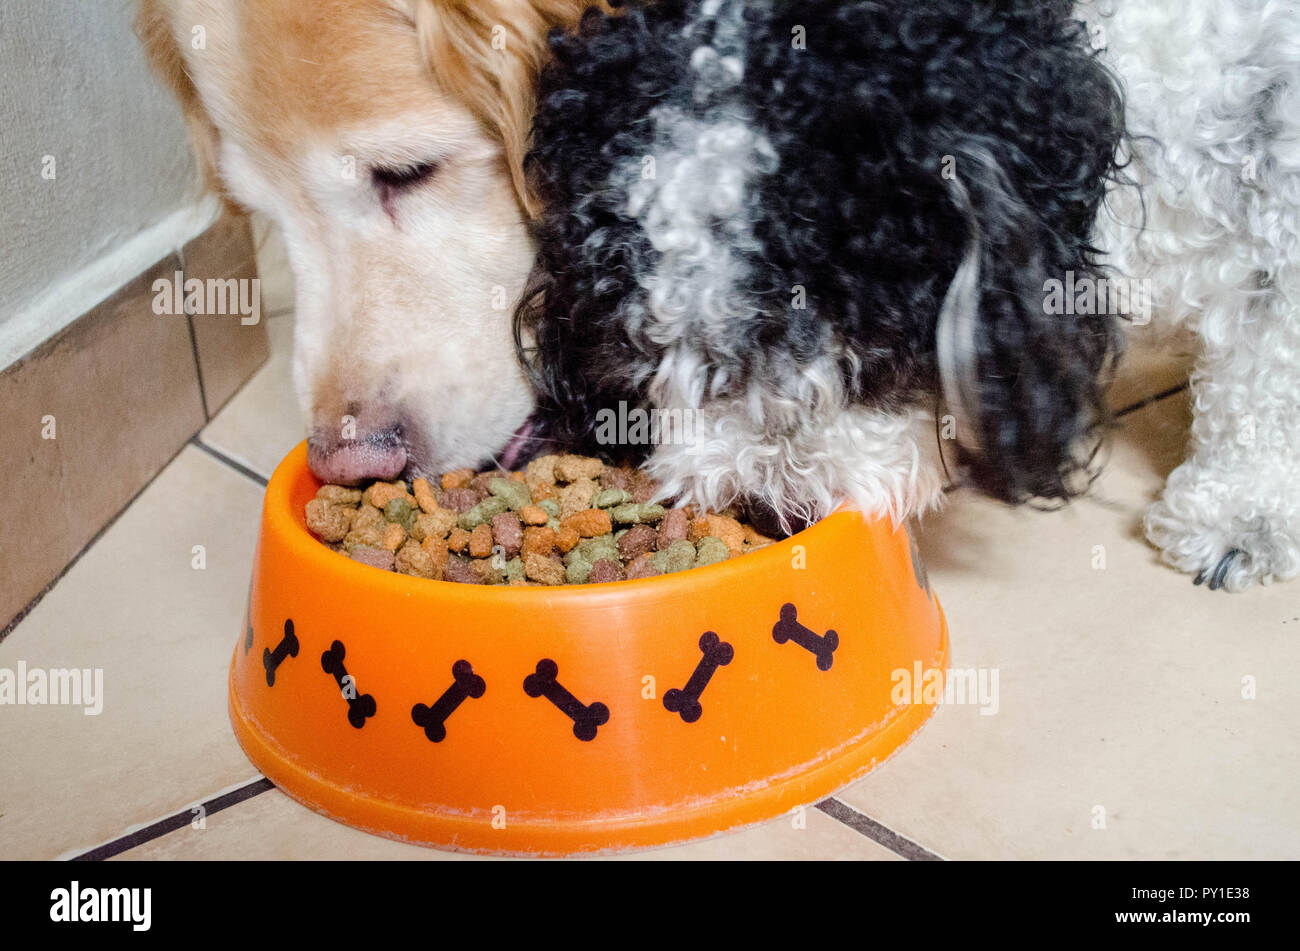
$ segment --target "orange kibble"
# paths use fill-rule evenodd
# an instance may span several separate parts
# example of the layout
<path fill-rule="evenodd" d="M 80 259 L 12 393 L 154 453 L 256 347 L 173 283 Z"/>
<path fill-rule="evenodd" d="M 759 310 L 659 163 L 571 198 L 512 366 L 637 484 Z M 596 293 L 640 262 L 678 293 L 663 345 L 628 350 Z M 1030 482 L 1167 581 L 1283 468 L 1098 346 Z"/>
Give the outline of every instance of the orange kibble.
<path fill-rule="evenodd" d="M 711 536 L 721 539 L 726 545 L 730 554 L 737 554 L 742 551 L 745 538 L 745 528 L 735 519 L 728 516 L 708 514 L 701 520 L 706 524 L 707 530 L 704 537 Z"/>
<path fill-rule="evenodd" d="M 612 532 L 612 524 L 610 514 L 605 510 L 593 508 L 578 512 L 563 519 L 561 526 L 573 528 L 581 537 L 595 537 Z"/>
<path fill-rule="evenodd" d="M 518 513 L 522 522 L 526 525 L 535 526 L 539 526 L 546 525 L 549 520 L 549 516 L 547 512 L 539 506 L 535 505 L 528 505 L 521 508 Z"/>
<path fill-rule="evenodd" d="M 484 523 L 476 527 L 470 534 L 468 542 L 469 552 L 472 558 L 485 558 L 492 554 L 493 536 L 491 525 Z"/>
<path fill-rule="evenodd" d="M 449 489 L 464 488 L 468 486 L 475 474 L 471 469 L 461 469 L 445 473 L 441 476 L 441 487 L 445 490 Z"/>
<path fill-rule="evenodd" d="M 423 478 L 416 478 L 411 485 L 416 502 L 425 513 L 432 513 L 439 507 L 437 499 L 428 481 Z"/>
<path fill-rule="evenodd" d="M 524 530 L 521 552 L 527 554 L 549 555 L 556 544 L 556 532 L 548 527 L 542 526 L 540 527 L 529 527 Z"/>
<path fill-rule="evenodd" d="M 522 483 L 526 483 L 526 478 L 524 472 L 520 471 L 513 471 L 508 474 L 508 478 L 512 481 Z"/>
<path fill-rule="evenodd" d="M 555 532 L 555 546 L 561 553 L 567 553 L 577 545 L 581 537 L 577 531 L 571 526 L 565 526 L 562 524 L 560 529 Z"/>
<path fill-rule="evenodd" d="M 460 554 L 464 554 L 467 548 L 470 538 L 470 533 L 462 528 L 456 527 L 450 532 L 447 538 L 447 546 L 450 551 Z"/>
<path fill-rule="evenodd" d="M 404 484 L 400 482 L 393 483 L 377 482 L 365 490 L 363 497 L 365 502 L 381 510 L 385 507 L 388 502 L 394 499 L 405 499 L 414 503 L 413 497 L 407 491 Z"/>
<path fill-rule="evenodd" d="M 400 524 L 394 523 L 390 523 L 385 530 L 382 538 L 381 547 L 390 551 L 397 551 L 407 539 L 407 534 L 404 528 Z"/>

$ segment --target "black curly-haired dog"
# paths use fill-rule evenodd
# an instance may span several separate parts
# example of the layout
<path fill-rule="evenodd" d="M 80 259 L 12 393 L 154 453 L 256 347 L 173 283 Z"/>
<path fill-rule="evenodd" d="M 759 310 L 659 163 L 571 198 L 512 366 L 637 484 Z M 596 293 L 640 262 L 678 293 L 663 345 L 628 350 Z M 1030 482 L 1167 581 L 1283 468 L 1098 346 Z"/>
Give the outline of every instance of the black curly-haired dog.
<path fill-rule="evenodd" d="M 1120 93 L 1066 2 L 859 0 L 667 0 L 609 15 L 591 10 L 577 32 L 552 38 L 554 61 L 543 74 L 528 173 L 545 206 L 538 269 L 518 316 L 517 336 L 565 434 L 607 454 L 640 441 L 667 493 L 719 508 L 742 497 L 775 514 L 787 528 L 823 515 L 843 501 L 898 517 L 930 506 L 943 489 L 943 468 L 935 434 L 954 438 L 961 469 L 974 484 L 1004 500 L 1065 499 L 1080 488 L 1104 409 L 1098 375 L 1118 344 L 1114 315 L 1058 316 L 1044 312 L 1044 282 L 1052 276 L 1100 277 L 1089 237 L 1124 135 Z M 656 411 L 653 446 L 614 424 L 640 409 Z"/>

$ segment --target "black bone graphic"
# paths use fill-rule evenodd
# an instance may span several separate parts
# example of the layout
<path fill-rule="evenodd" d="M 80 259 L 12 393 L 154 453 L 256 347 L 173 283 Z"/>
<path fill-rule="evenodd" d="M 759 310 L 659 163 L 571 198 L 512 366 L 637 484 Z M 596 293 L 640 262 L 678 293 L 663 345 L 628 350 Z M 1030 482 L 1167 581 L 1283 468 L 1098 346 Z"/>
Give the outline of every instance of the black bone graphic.
<path fill-rule="evenodd" d="M 299 642 L 294 632 L 293 620 L 289 619 L 285 622 L 283 639 L 273 652 L 268 648 L 264 648 L 263 659 L 268 686 L 274 686 L 277 667 L 288 657 L 296 657 L 299 651 Z"/>
<path fill-rule="evenodd" d="M 833 653 L 839 645 L 838 633 L 834 630 L 828 630 L 824 636 L 820 636 L 797 621 L 797 608 L 791 603 L 785 603 L 780 610 L 780 619 L 773 628 L 773 638 L 779 645 L 790 639 L 817 657 L 817 668 L 823 671 L 829 670 L 833 662 Z"/>
<path fill-rule="evenodd" d="M 524 689 L 528 696 L 535 698 L 544 696 L 573 721 L 573 733 L 580 740 L 589 741 L 595 738 L 598 728 L 609 720 L 609 710 L 603 703 L 597 702 L 587 705 L 578 700 L 557 681 L 558 666 L 553 660 L 545 659 L 538 662 L 535 673 L 525 678 Z"/>
<path fill-rule="evenodd" d="M 369 694 L 348 697 L 347 693 L 356 693 L 356 681 L 348 673 L 344 664 L 345 648 L 341 641 L 334 640 L 329 650 L 322 653 L 321 664 L 324 671 L 334 676 L 349 705 L 348 721 L 357 729 L 364 727 L 367 718 L 374 716 L 377 706 L 373 696 Z M 351 685 L 351 691 L 346 690 Z"/>
<path fill-rule="evenodd" d="M 424 704 L 416 704 L 412 710 L 412 719 L 417 725 L 422 726 L 428 739 L 433 742 L 441 742 L 446 736 L 445 722 L 466 698 L 481 698 L 485 692 L 485 681 L 473 672 L 472 666 L 466 659 L 456 661 L 452 668 L 453 683 L 431 707 Z"/>
<path fill-rule="evenodd" d="M 699 719 L 702 713 L 700 697 L 718 667 L 728 665 L 735 655 L 732 645 L 721 641 L 715 632 L 707 631 L 700 638 L 699 647 L 703 655 L 683 690 L 672 688 L 664 694 L 663 703 L 667 711 L 679 713 L 684 722 L 691 723 Z"/>

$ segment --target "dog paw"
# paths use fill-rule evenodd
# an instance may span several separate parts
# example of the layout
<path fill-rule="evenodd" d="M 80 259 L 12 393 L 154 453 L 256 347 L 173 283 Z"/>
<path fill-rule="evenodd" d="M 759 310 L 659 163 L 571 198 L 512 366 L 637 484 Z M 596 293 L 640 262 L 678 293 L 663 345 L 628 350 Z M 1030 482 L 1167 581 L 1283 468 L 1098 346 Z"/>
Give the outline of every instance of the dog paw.
<path fill-rule="evenodd" d="M 1194 585 L 1205 585 L 1212 590 L 1241 591 L 1256 585 L 1291 579 L 1300 573 L 1300 521 L 1294 513 L 1279 514 L 1259 503 L 1247 478 L 1238 486 L 1206 476 L 1192 477 L 1180 467 L 1171 477 L 1163 496 L 1148 509 L 1143 523 L 1147 539 L 1160 550 L 1163 561 L 1193 576 Z"/>

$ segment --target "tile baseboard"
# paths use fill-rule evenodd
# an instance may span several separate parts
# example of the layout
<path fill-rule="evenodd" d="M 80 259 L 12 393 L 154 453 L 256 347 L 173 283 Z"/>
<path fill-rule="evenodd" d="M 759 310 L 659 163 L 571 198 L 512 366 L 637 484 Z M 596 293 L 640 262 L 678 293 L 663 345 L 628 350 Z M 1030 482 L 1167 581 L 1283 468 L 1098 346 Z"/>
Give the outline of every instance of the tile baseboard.
<path fill-rule="evenodd" d="M 239 315 L 159 314 L 154 307 L 163 284 L 197 277 L 221 291 L 251 289 L 257 274 L 252 234 L 246 218 L 227 213 L 177 254 L 168 255 L 0 373 L 0 406 L 4 407 L 0 481 L 7 489 L 0 500 L 0 639 L 99 533 L 172 458 L 270 355 L 264 323 L 243 322 Z"/>

